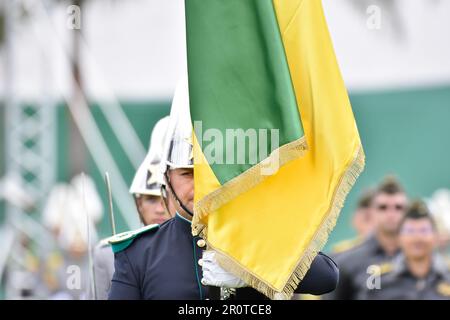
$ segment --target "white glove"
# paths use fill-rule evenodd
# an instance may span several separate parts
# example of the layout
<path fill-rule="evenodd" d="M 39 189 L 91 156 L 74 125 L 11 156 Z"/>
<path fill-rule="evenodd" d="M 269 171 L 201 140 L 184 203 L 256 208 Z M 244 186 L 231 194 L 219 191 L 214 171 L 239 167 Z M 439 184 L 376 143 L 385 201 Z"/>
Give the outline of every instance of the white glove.
<path fill-rule="evenodd" d="M 237 277 L 233 274 L 229 272 L 224 270 L 217 262 L 216 257 L 216 252 L 209 250 L 205 250 L 203 254 L 201 261 L 202 268 L 203 272 L 203 277 L 201 281 L 203 285 L 230 288 L 237 288 L 246 287 L 247 285 L 244 281 Z"/>

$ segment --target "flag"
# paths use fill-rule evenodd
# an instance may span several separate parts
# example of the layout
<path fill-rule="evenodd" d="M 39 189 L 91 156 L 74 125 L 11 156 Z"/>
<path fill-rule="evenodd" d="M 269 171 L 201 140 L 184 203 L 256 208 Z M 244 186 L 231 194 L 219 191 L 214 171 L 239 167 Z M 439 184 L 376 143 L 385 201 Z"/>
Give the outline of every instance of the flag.
<path fill-rule="evenodd" d="M 270 298 L 279 293 L 288 298 L 305 275 L 312 261 L 324 244 L 335 224 L 345 198 L 364 166 L 364 154 L 348 96 L 338 67 L 320 0 L 185 0 L 190 110 L 194 128 L 194 204 L 193 233 L 204 236 L 210 248 L 216 251 L 221 265 Z"/>

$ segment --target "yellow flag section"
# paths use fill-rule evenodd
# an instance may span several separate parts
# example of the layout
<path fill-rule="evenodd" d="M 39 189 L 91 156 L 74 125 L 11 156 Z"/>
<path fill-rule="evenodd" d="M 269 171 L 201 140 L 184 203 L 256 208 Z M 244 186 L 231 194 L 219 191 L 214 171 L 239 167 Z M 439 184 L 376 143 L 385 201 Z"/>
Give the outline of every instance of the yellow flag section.
<path fill-rule="evenodd" d="M 298 105 L 309 149 L 303 157 L 289 162 L 280 168 L 278 172 L 208 215 L 201 224 L 206 226 L 202 232 L 211 248 L 219 252 L 219 263 L 224 267 L 270 298 L 280 297 L 289 298 L 310 267 L 312 261 L 325 243 L 334 226 L 347 194 L 364 167 L 364 155 L 348 96 L 337 63 L 320 0 L 273 0 L 274 5 Z M 210 168 L 204 164 L 197 164 L 195 168 L 195 175 L 200 174 L 211 177 L 210 185 L 195 186 L 196 190 L 202 190 L 200 197 L 206 194 L 205 190 L 214 190 L 218 183 Z M 197 157 L 202 157 L 198 144 L 194 141 L 194 152 Z"/>

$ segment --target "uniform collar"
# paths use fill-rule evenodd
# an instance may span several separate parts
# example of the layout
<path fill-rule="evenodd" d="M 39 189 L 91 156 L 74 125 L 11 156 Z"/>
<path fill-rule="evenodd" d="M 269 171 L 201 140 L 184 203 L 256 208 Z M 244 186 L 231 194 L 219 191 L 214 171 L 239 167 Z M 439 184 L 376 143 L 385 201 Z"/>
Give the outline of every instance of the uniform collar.
<path fill-rule="evenodd" d="M 186 223 L 189 223 L 187 224 L 192 225 L 192 222 L 181 215 L 177 212 L 176 213 L 176 219 L 183 221 Z"/>
<path fill-rule="evenodd" d="M 176 227 L 178 228 L 180 232 L 192 235 L 192 222 L 181 215 L 177 212 L 174 218 L 174 222 Z"/>
<path fill-rule="evenodd" d="M 370 251 L 377 254 L 385 254 L 385 253 L 378 240 L 375 234 L 371 234 L 367 239 L 367 244 L 369 248 Z"/>
<path fill-rule="evenodd" d="M 407 267 L 406 260 L 405 256 L 401 253 L 393 259 L 394 275 L 397 276 L 408 274 L 410 274 Z"/>
<path fill-rule="evenodd" d="M 373 234 L 369 235 L 366 242 L 368 246 L 370 251 L 376 254 L 380 254 L 386 257 L 392 257 L 392 256 L 388 256 L 387 254 L 376 237 L 375 233 L 371 233 Z M 397 249 L 393 256 L 395 256 L 400 252 L 400 249 Z"/>

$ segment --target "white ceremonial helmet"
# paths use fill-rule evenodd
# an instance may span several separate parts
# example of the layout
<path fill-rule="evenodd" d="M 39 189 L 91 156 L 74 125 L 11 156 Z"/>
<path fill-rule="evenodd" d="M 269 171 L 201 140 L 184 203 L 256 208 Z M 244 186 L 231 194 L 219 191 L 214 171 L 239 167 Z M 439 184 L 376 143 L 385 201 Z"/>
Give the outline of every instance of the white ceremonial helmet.
<path fill-rule="evenodd" d="M 152 131 L 149 150 L 143 162 L 142 162 L 135 175 L 129 191 L 131 194 L 140 195 L 150 195 L 161 196 L 161 187 L 164 183 L 163 175 L 160 169 L 160 164 L 169 121 L 169 117 L 167 116 L 157 122 Z"/>
<path fill-rule="evenodd" d="M 193 144 L 192 142 L 193 128 L 190 114 L 189 101 L 188 78 L 186 73 L 177 86 L 172 103 L 167 134 L 160 167 L 162 173 L 166 179 L 166 186 L 163 188 L 164 192 L 163 198 L 167 198 L 165 193 L 166 187 L 170 190 L 179 206 L 187 213 L 192 216 L 193 214 L 182 202 L 178 197 L 175 191 L 172 187 L 171 183 L 167 174 L 169 169 L 189 168 L 193 168 L 194 161 L 193 156 Z"/>
<path fill-rule="evenodd" d="M 188 77 L 184 76 L 179 83 L 176 89 L 172 103 L 169 122 L 165 144 L 163 151 L 163 157 L 161 163 L 161 170 L 163 174 L 167 171 L 169 167 L 173 169 L 180 168 L 193 168 L 193 149 L 192 136 L 193 130 L 190 113 L 189 100 Z"/>

